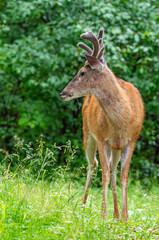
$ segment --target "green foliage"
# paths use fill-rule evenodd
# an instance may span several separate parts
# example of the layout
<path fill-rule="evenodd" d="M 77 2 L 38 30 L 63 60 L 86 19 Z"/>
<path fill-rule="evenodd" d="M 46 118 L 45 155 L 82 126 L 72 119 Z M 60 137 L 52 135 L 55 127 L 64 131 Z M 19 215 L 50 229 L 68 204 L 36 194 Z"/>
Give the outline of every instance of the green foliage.
<path fill-rule="evenodd" d="M 75 153 L 77 148 L 72 147 L 70 140 L 66 144 L 61 146 L 53 145 L 48 148 L 45 143 L 42 134 L 41 137 L 34 145 L 30 142 L 28 144 L 16 136 L 14 138 L 14 142 L 13 153 L 8 153 L 7 151 L 1 150 L 0 153 L 4 156 L 0 166 L 0 174 L 2 175 L 7 172 L 10 171 L 14 172 L 15 175 L 23 174 L 24 172 L 28 172 L 29 176 L 31 175 L 34 179 L 38 180 L 40 178 L 45 175 L 45 179 L 49 180 L 53 180 L 58 177 L 58 175 L 62 172 L 64 176 L 66 171 L 70 170 L 70 166 L 74 158 Z M 58 166 L 58 159 L 59 153 L 64 155 L 65 159 L 65 166 Z"/>
<path fill-rule="evenodd" d="M 158 157 L 159 127 L 157 120 L 159 116 L 158 105 L 157 99 L 158 95 L 157 89 L 159 84 L 159 54 L 158 50 L 159 42 L 159 25 L 158 4 L 157 0 L 135 1 L 129 0 L 101 1 L 89 0 L 74 1 L 64 0 L 34 0 L 30 1 L 20 0 L 2 0 L 0 4 L 0 83 L 1 88 L 0 95 L 0 107 L 1 111 L 0 124 L 0 137 L 1 135 L 0 147 L 4 149 L 10 149 L 13 145 L 13 136 L 17 135 L 28 141 L 37 139 L 42 132 L 45 136 L 46 141 L 49 145 L 55 142 L 59 145 L 64 144 L 70 138 L 74 146 L 78 144 L 82 150 L 81 113 L 82 100 L 72 101 L 66 104 L 61 101 L 59 97 L 59 93 L 74 76 L 77 71 L 84 63 L 84 58 L 83 51 L 78 48 L 77 44 L 80 40 L 80 34 L 91 29 L 96 33 L 100 27 L 105 29 L 104 43 L 106 47 L 106 52 L 105 54 L 108 65 L 118 77 L 132 82 L 140 91 L 143 97 L 145 105 L 145 121 L 141 137 L 136 146 L 135 156 L 133 158 L 133 167 L 142 171 L 141 175 L 150 173 L 145 173 L 145 161 L 149 169 L 155 169 L 155 165 Z M 82 164 L 84 154 L 80 151 L 78 155 L 80 159 L 76 165 Z M 58 157 L 61 161 L 62 156 Z"/>
<path fill-rule="evenodd" d="M 43 134 L 40 138 L 33 143 L 31 142 L 27 143 L 23 140 L 16 136 L 14 138 L 14 142 L 12 154 L 3 149 L 0 149 L 0 155 L 2 159 L 0 166 L 0 175 L 4 175 L 5 173 L 10 171 L 17 175 L 22 175 L 28 173 L 28 177 L 30 177 L 37 180 L 45 175 L 45 179 L 52 181 L 62 176 L 68 181 L 72 179 L 74 181 L 80 181 L 85 186 L 87 170 L 86 172 L 87 163 L 84 156 L 79 159 L 83 161 L 79 167 L 77 155 L 79 150 L 77 147 L 72 146 L 70 139 L 63 146 L 58 146 L 55 144 L 48 147 L 44 140 Z M 150 164 L 147 159 L 144 166 L 140 160 L 137 167 L 144 170 L 144 175 L 141 170 L 136 170 L 134 166 L 129 174 L 129 179 L 132 184 L 137 184 L 139 180 L 146 189 L 151 189 L 152 185 L 157 183 L 158 177 L 158 169 L 155 168 L 155 165 Z M 94 176 L 93 186 L 100 187 L 102 186 L 102 170 L 100 164 L 95 172 L 95 178 Z M 117 182 L 120 186 L 120 176 L 121 172 L 119 163 L 117 174 Z M 63 156 L 64 160 L 64 164 L 60 163 L 59 165 L 59 156 Z M 133 165 L 133 160 L 131 164 Z"/>
<path fill-rule="evenodd" d="M 33 176 L 26 171 L 24 171 L 22 177 L 9 171 L 2 176 L 0 176 L 0 183 L 1 187 L 0 196 L 0 238 L 5 240 L 16 239 L 74 239 L 105 239 L 142 239 L 146 240 L 153 239 L 158 239 L 159 233 L 158 229 L 159 219 L 159 212 L 156 211 L 159 201 L 158 190 L 157 186 L 153 186 L 150 193 L 144 190 L 139 184 L 132 186 L 128 189 L 128 199 L 129 221 L 128 223 L 117 221 L 113 218 L 113 204 L 111 190 L 108 194 L 108 220 L 101 218 L 102 189 L 91 189 L 86 206 L 81 210 L 81 199 L 84 189 L 80 182 L 70 181 L 66 182 L 66 174 L 59 174 L 59 178 L 49 184 L 45 180 L 45 175 L 37 181 L 31 178 Z M 118 187 L 119 205 L 121 209 L 121 189 Z"/>

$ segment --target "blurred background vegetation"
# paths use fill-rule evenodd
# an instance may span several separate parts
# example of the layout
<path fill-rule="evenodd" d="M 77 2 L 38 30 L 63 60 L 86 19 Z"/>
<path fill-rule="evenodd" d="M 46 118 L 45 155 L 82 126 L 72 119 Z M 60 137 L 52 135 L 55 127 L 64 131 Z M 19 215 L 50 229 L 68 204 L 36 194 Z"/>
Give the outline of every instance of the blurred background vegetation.
<path fill-rule="evenodd" d="M 81 33 L 91 30 L 96 34 L 101 27 L 105 30 L 104 43 L 106 47 L 105 56 L 108 65 L 117 76 L 132 83 L 139 89 L 145 104 L 145 119 L 143 129 L 135 150 L 132 161 L 133 176 L 146 181 L 151 177 L 156 179 L 159 174 L 157 170 L 159 159 L 159 106 L 158 102 L 159 70 L 159 0 L 116 0 L 112 1 L 106 0 L 73 0 L 33 0 L 29 1 L 19 0 L 2 0 L 0 4 L 0 118 L 0 158 L 3 165 L 12 161 L 13 169 L 16 161 L 20 161 L 19 157 L 15 159 L 17 151 L 23 159 L 30 154 L 32 159 L 40 155 L 32 150 L 42 133 L 46 147 L 51 147 L 55 142 L 58 146 L 65 145 L 67 141 L 71 140 L 73 146 L 78 146 L 71 168 L 78 168 L 86 164 L 82 143 L 82 124 L 81 109 L 83 98 L 64 103 L 58 96 L 61 91 L 83 65 L 85 61 L 83 51 L 76 45 L 80 40 Z M 67 154 L 56 148 L 57 165 L 65 163 Z M 24 140 L 19 146 L 15 140 L 19 137 Z M 23 153 L 18 147 L 24 145 L 26 143 Z M 43 148 L 42 140 L 39 140 L 41 145 L 37 145 Z M 54 161 L 49 165 L 54 166 Z M 11 157 L 6 158 L 8 153 Z M 46 171 L 51 171 L 49 167 Z"/>

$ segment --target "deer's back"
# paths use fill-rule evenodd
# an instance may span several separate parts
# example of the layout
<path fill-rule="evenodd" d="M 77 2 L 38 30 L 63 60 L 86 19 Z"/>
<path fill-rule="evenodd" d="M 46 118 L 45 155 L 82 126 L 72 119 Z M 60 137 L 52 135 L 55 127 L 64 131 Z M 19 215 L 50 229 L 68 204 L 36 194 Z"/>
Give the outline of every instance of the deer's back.
<path fill-rule="evenodd" d="M 123 89 L 129 100 L 129 103 L 131 107 L 131 112 L 129 117 L 129 121 L 127 125 L 124 129 L 122 123 L 120 123 L 119 127 L 115 128 L 110 121 L 103 111 L 97 99 L 91 94 L 85 97 L 82 109 L 83 123 L 83 128 L 84 136 L 91 134 L 96 140 L 101 142 L 106 141 L 110 142 L 113 148 L 122 149 L 125 145 L 127 141 L 135 142 L 139 135 L 142 128 L 142 124 L 144 116 L 144 107 L 142 99 L 140 94 L 138 90 L 130 83 L 120 79 L 116 78 L 121 88 Z"/>

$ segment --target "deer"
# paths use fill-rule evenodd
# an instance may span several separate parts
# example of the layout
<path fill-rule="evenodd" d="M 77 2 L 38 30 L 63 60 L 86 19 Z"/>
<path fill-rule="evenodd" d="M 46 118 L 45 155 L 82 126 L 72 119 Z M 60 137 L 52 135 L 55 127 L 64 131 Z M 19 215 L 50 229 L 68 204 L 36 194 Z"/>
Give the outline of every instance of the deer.
<path fill-rule="evenodd" d="M 85 96 L 84 102 L 82 107 L 83 129 L 83 140 L 86 158 L 88 163 L 86 184 L 83 198 L 82 207 L 86 204 L 89 189 L 97 167 L 98 165 L 98 161 L 96 157 L 96 152 L 98 151 L 102 172 L 103 197 L 102 208 L 102 215 L 107 218 L 107 197 L 109 184 L 111 180 L 114 205 L 114 218 L 128 221 L 127 199 L 128 173 L 132 156 L 136 142 L 138 138 L 142 128 L 144 116 L 144 106 L 142 98 L 137 88 L 131 83 L 118 78 L 108 67 L 104 56 L 104 52 L 105 48 L 103 44 L 103 38 L 104 30 L 100 29 L 97 36 L 91 31 L 82 34 L 80 38 L 90 41 L 93 46 L 93 50 L 83 42 L 79 42 L 78 46 L 86 51 L 85 55 L 86 61 L 83 67 L 78 72 L 74 78 L 68 84 L 60 94 L 61 100 L 68 101 Z M 120 160 L 121 162 L 121 169 L 120 180 L 122 191 L 122 211 L 120 216 L 118 204 L 116 180 L 117 176 L 117 167 Z"/>

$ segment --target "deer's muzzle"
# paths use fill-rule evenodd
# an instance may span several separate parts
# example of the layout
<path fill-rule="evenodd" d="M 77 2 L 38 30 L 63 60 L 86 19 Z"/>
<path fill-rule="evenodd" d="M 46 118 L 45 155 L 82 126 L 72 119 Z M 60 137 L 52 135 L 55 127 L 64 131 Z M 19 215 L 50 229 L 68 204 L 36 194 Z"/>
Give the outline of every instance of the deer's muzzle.
<path fill-rule="evenodd" d="M 60 94 L 61 99 L 65 101 L 71 100 L 71 98 L 73 95 L 73 93 L 69 93 L 65 91 L 62 91 Z"/>

